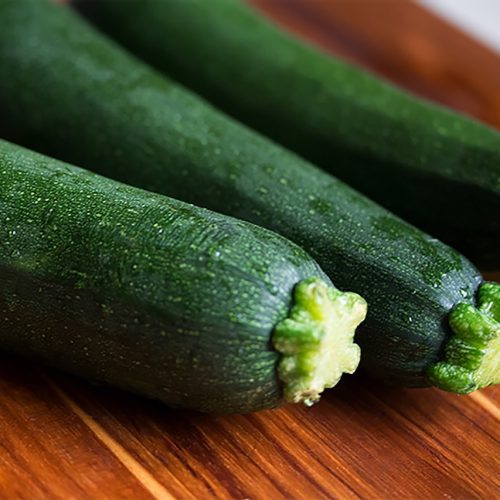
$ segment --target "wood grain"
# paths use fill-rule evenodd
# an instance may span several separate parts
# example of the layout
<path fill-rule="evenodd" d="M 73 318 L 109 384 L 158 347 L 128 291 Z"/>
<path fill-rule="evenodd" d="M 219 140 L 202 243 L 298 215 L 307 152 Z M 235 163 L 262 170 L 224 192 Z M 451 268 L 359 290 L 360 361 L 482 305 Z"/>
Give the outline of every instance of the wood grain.
<path fill-rule="evenodd" d="M 107 498 L 147 497 L 147 493 L 137 480 L 112 453 L 61 399 L 43 379 L 39 370 L 30 364 L 2 356 L 0 360 L 0 498 L 67 498 L 69 494 L 79 498 L 89 497 L 98 498 L 104 491 Z"/>
<path fill-rule="evenodd" d="M 451 395 L 432 389 L 413 390 L 387 387 L 359 377 L 349 377 L 311 409 L 296 406 L 244 416 L 210 416 L 174 410 L 118 391 L 93 387 L 68 376 L 35 367 L 30 363 L 0 354 L 0 498 L 263 498 L 500 498 L 500 387 L 490 388 L 468 396 Z M 335 53 L 363 65 L 408 88 L 473 115 L 494 125 L 500 126 L 500 63 L 494 54 L 411 2 L 402 0 L 253 0 L 254 4 L 289 29 Z M 498 272 L 488 278 L 499 280 Z"/>
<path fill-rule="evenodd" d="M 418 498 L 419 494 L 431 498 L 450 494 L 454 498 L 477 497 L 500 490 L 500 478 L 492 474 L 486 481 L 483 472 L 499 470 L 500 456 L 492 452 L 492 444 L 500 442 L 500 429 L 496 417 L 466 396 L 447 395 L 433 389 L 419 390 L 388 388 L 366 380 L 352 380 L 331 391 L 320 404 L 310 409 L 297 406 L 245 416 L 210 416 L 169 410 L 153 403 L 141 404 L 133 397 L 104 390 L 85 391 L 71 379 L 63 379 L 62 387 L 114 437 L 135 456 L 140 457 L 154 476 L 174 490 L 178 497 L 186 493 L 172 480 L 182 478 L 196 496 L 209 493 L 215 497 L 262 498 L 309 498 L 334 496 L 344 498 L 385 496 Z"/>

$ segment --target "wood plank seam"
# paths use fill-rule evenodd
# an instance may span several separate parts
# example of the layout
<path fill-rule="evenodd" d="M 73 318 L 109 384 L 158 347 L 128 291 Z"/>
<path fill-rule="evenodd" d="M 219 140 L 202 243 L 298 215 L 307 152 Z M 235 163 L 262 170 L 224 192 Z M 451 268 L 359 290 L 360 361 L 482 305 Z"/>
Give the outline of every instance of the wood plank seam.
<path fill-rule="evenodd" d="M 43 372 L 42 376 L 51 388 L 69 408 L 114 455 L 126 468 L 144 487 L 153 497 L 159 500 L 173 500 L 174 498 L 163 485 L 156 480 L 152 474 L 148 471 L 120 444 L 99 424 L 88 414 L 47 375 Z"/>
<path fill-rule="evenodd" d="M 475 392 L 468 395 L 474 402 L 480 406 L 498 420 L 500 420 L 500 408 L 491 400 L 486 396 L 480 392 Z"/>

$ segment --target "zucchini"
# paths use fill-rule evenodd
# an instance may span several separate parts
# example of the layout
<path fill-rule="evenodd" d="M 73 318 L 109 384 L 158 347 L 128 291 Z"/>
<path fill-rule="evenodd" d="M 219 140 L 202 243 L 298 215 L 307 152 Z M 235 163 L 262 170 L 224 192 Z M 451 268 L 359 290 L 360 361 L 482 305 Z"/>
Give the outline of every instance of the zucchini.
<path fill-rule="evenodd" d="M 324 388 L 333 386 L 344 372 L 352 373 L 359 362 L 359 347 L 352 342 L 355 327 L 364 317 L 366 304 L 357 294 L 336 291 L 316 263 L 302 249 L 268 230 L 172 199 L 121 184 L 0 140 L 0 309 L 2 316 L 0 340 L 1 348 L 31 356 L 94 381 L 105 382 L 162 401 L 172 406 L 211 412 L 250 412 L 290 402 L 314 403 Z"/>
<path fill-rule="evenodd" d="M 0 35 L 0 112 L 17 140 L 113 178 L 253 222 L 273 230 L 305 248 L 337 286 L 360 293 L 370 304 L 369 315 L 356 335 L 363 352 L 361 363 L 367 373 L 388 382 L 410 386 L 433 385 L 463 393 L 498 381 L 498 374 L 478 367 L 477 363 L 491 365 L 498 358 L 497 331 L 492 326 L 488 342 L 471 366 L 466 355 L 453 355 L 453 339 L 457 337 L 448 322 L 449 313 L 462 302 L 476 308 L 476 293 L 484 280 L 471 263 L 456 251 L 414 228 L 321 170 L 220 113 L 188 91 L 166 79 L 93 30 L 66 7 L 39 0 L 0 2 L 0 17 L 4 22 Z M 453 370 L 431 371 L 437 363 L 454 363 L 467 373 L 457 381 Z M 471 346 L 475 346 L 477 336 L 467 337 Z M 462 328 L 460 321 L 452 325 L 455 332 Z M 483 350 L 493 349 L 491 357 Z"/>
<path fill-rule="evenodd" d="M 404 92 L 365 72 L 327 55 L 277 29 L 241 1 L 229 0 L 149 0 L 95 1 L 81 0 L 82 9 L 102 28 L 142 58 L 207 98 L 225 111 L 297 152 L 411 222 L 462 248 L 489 266 L 499 267 L 500 227 L 500 133 L 477 122 Z M 489 242 L 490 252 L 477 242 L 480 238 Z"/>

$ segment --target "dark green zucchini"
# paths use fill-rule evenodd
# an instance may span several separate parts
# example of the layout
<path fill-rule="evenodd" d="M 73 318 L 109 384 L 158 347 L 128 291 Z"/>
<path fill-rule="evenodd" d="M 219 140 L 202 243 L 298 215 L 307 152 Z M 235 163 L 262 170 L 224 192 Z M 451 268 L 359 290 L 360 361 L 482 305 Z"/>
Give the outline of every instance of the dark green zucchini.
<path fill-rule="evenodd" d="M 359 362 L 359 347 L 352 342 L 355 327 L 364 317 L 366 304 L 357 294 L 336 291 L 318 266 L 305 252 L 287 240 L 260 227 L 109 180 L 0 140 L 0 348 L 31 356 L 84 377 L 118 386 L 162 401 L 172 406 L 212 412 L 250 412 L 288 402 L 315 402 L 324 388 L 333 386 L 344 372 L 352 373 Z"/>
<path fill-rule="evenodd" d="M 369 313 L 357 337 L 363 351 L 362 363 L 367 373 L 392 383 L 414 386 L 436 385 L 463 393 L 498 380 L 494 377 L 478 375 L 486 372 L 470 368 L 468 356 L 455 356 L 446 349 L 456 337 L 448 323 L 448 315 L 459 302 L 474 306 L 482 279 L 478 271 L 459 253 L 409 225 L 319 169 L 223 115 L 191 93 L 164 78 L 88 26 L 67 8 L 39 0 L 0 1 L 0 114 L 18 140 L 108 176 L 271 228 L 307 249 L 337 286 L 361 293 L 370 304 Z M 450 370 L 433 371 L 431 380 L 427 375 L 436 363 L 449 361 L 465 367 L 467 375 L 458 380 Z"/>
<path fill-rule="evenodd" d="M 222 109 L 299 153 L 396 213 L 452 243 L 463 245 L 469 254 L 493 266 L 500 267 L 500 133 L 477 122 L 408 94 L 367 73 L 326 55 L 314 48 L 280 31 L 239 0 L 144 0 L 98 1 L 80 0 L 82 7 L 99 25 L 136 54 L 206 97 Z M 490 248 L 485 251 L 479 239 L 490 241 Z"/>

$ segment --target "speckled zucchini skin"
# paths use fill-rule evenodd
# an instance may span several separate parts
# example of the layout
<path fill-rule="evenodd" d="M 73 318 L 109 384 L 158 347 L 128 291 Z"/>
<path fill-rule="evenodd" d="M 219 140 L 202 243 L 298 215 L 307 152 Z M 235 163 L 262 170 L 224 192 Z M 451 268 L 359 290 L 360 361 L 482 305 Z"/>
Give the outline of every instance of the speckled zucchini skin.
<path fill-rule="evenodd" d="M 317 276 L 329 281 L 311 258 L 295 245 L 265 229 L 155 194 L 132 188 L 26 150 L 0 140 L 0 346 L 4 349 L 27 355 L 98 382 L 104 382 L 160 400 L 171 406 L 214 412 L 247 412 L 276 406 L 284 402 L 276 370 L 279 357 L 270 342 L 275 325 L 286 317 L 291 306 L 293 287 L 302 279 Z"/>
<path fill-rule="evenodd" d="M 102 28 L 138 55 L 207 98 L 224 110 L 299 153 L 390 209 L 448 241 L 462 245 L 472 255 L 498 268 L 500 239 L 500 133 L 479 123 L 403 92 L 280 31 L 250 9 L 243 0 L 79 0 L 82 6 Z M 478 245 L 477 239 L 489 240 L 489 255 Z"/>
<path fill-rule="evenodd" d="M 369 302 L 368 318 L 358 330 L 357 341 L 362 347 L 361 363 L 369 374 L 393 383 L 414 386 L 429 385 L 424 371 L 441 357 L 444 344 L 450 334 L 446 316 L 457 302 L 473 303 L 475 293 L 482 279 L 477 270 L 457 252 L 409 225 L 329 175 L 218 112 L 195 96 L 134 59 L 83 22 L 66 8 L 38 0 L 2 1 L 0 5 L 0 113 L 17 139 L 108 176 L 181 199 L 270 228 L 296 242 L 312 255 L 337 286 L 358 292 Z"/>

